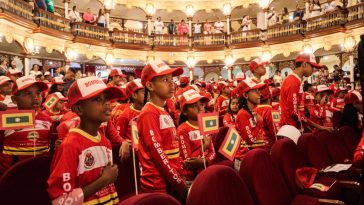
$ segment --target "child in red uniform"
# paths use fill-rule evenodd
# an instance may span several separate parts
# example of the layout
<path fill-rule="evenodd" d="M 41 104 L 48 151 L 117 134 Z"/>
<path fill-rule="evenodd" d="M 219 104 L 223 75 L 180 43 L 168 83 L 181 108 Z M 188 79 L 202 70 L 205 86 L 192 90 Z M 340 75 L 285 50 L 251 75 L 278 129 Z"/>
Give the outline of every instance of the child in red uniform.
<path fill-rule="evenodd" d="M 0 154 L 0 174 L 7 170 L 11 166 L 17 162 L 24 159 L 36 156 L 49 154 L 51 134 L 50 132 L 52 123 L 50 117 L 38 111 L 40 109 L 42 100 L 41 96 L 41 92 L 49 88 L 45 83 L 35 81 L 34 77 L 29 76 L 25 76 L 17 79 L 13 89 L 12 101 L 18 106 L 18 110 L 35 110 L 35 126 L 32 128 L 28 128 L 13 130 L 6 130 L 0 133 L 0 141 L 3 146 L 0 149 L 2 151 Z"/>
<path fill-rule="evenodd" d="M 121 71 L 117 69 L 112 69 L 114 70 L 111 70 L 110 74 L 109 74 L 107 86 L 111 87 L 112 86 L 116 86 L 116 87 L 120 86 L 120 84 L 126 76 L 127 75 L 124 75 Z"/>
<path fill-rule="evenodd" d="M 144 97 L 144 88 L 142 84 L 140 79 L 135 79 L 128 83 L 126 87 L 126 92 L 127 96 L 130 100 L 131 105 L 124 110 L 119 116 L 116 120 L 115 125 L 118 131 L 120 136 L 125 140 L 122 144 L 120 148 L 119 154 L 122 159 L 127 159 L 130 155 L 130 151 L 129 147 L 132 139 L 131 132 L 131 121 L 135 121 L 140 112 L 143 107 Z"/>
<path fill-rule="evenodd" d="M 116 165 L 113 165 L 111 144 L 99 129 L 101 123 L 106 122 L 110 119 L 111 112 L 110 99 L 114 99 L 123 94 L 119 88 L 115 87 L 107 87 L 103 81 L 96 77 L 88 77 L 79 79 L 72 84 L 68 92 L 69 103 L 73 111 L 79 116 L 81 121 L 77 128 L 71 129 L 70 131 L 53 158 L 50 175 L 48 182 L 48 192 L 53 204 L 107 204 L 118 204 L 118 197 L 113 183 L 116 179 L 118 174 L 118 169 Z"/>
<path fill-rule="evenodd" d="M 51 94 L 56 92 L 60 92 L 62 93 L 63 91 L 65 82 L 63 81 L 62 77 L 54 77 L 52 81 L 51 82 L 52 85 L 51 86 L 48 94 Z"/>
<path fill-rule="evenodd" d="M 231 126 L 235 126 L 235 121 L 237 114 L 239 110 L 239 105 L 238 103 L 239 99 L 235 97 L 234 96 L 230 99 L 229 104 L 228 111 L 225 115 L 223 119 L 223 126 L 227 127 Z"/>
<path fill-rule="evenodd" d="M 187 182 L 192 182 L 199 172 L 203 170 L 206 163 L 206 166 L 211 163 L 215 156 L 215 153 L 212 145 L 211 140 L 205 140 L 204 144 L 201 146 L 202 139 L 206 139 L 210 136 L 201 136 L 199 129 L 198 124 L 197 118 L 198 114 L 205 112 L 205 104 L 209 99 L 201 95 L 196 91 L 191 89 L 184 92 L 181 96 L 179 100 L 182 109 L 179 126 L 177 130 L 177 134 L 179 138 L 180 155 L 184 161 L 184 164 L 187 170 L 185 176 Z M 202 146 L 207 143 L 205 142 L 209 142 L 208 149 L 202 153 Z"/>
<path fill-rule="evenodd" d="M 264 147 L 268 150 L 270 150 L 273 145 L 277 140 L 276 135 L 277 131 L 273 122 L 272 111 L 273 109 L 270 102 L 271 95 L 269 91 L 269 89 L 263 89 L 260 89 L 260 94 L 261 96 L 260 101 L 261 103 L 254 108 L 254 112 L 261 116 L 263 121 L 263 129 L 265 136 L 263 138 L 267 139 L 268 144 Z M 263 87 L 267 87 L 267 83 L 266 85 Z"/>
<path fill-rule="evenodd" d="M 219 112 L 220 115 L 224 115 L 227 111 L 229 102 L 229 98 L 231 90 L 231 87 L 229 87 L 227 82 L 221 81 L 218 82 L 218 87 L 221 92 L 221 93 L 218 97 L 216 101 L 215 108 L 215 112 Z"/>
<path fill-rule="evenodd" d="M 314 87 L 312 84 L 307 83 L 303 85 L 303 90 L 304 92 L 302 97 L 304 108 L 305 109 L 304 112 L 306 117 L 310 117 L 309 116 L 310 111 L 315 104 Z"/>
<path fill-rule="evenodd" d="M 262 148 L 266 146 L 267 142 L 264 138 L 263 124 L 262 117 L 258 115 L 253 111 L 256 106 L 260 104 L 260 94 L 258 89 L 267 86 L 263 83 L 256 84 L 251 78 L 247 78 L 240 83 L 234 92 L 239 99 L 239 111 L 236 120 L 236 130 L 240 133 L 242 141 L 240 146 L 236 154 L 234 166 L 236 170 L 240 170 L 240 163 L 241 161 L 249 150 L 257 148 Z"/>
<path fill-rule="evenodd" d="M 145 87 L 145 103 L 148 98 L 148 92 L 150 95 L 150 100 L 143 108 L 139 116 L 137 123 L 139 139 L 139 146 L 138 155 L 141 166 L 141 188 L 143 192 L 149 192 L 170 193 L 180 200 L 184 200 L 187 192 L 187 188 L 184 180 L 182 177 L 183 172 L 182 159 L 180 159 L 178 138 L 173 120 L 169 114 L 164 108 L 165 103 L 168 98 L 171 98 L 174 92 L 174 85 L 172 77 L 182 74 L 183 70 L 179 68 L 172 69 L 162 61 L 154 61 L 144 67 L 141 78 L 143 86 Z"/>
<path fill-rule="evenodd" d="M 280 104 L 281 112 L 280 127 L 284 125 L 291 125 L 302 131 L 303 130 L 302 121 L 304 114 L 304 108 L 302 100 L 302 96 L 303 90 L 301 85 L 303 76 L 308 77 L 312 75 L 314 67 L 321 68 L 321 66 L 316 63 L 315 56 L 312 54 L 300 54 L 295 60 L 295 68 L 292 74 L 289 75 L 283 82 L 282 87 L 281 85 Z"/>
<path fill-rule="evenodd" d="M 314 92 L 316 104 L 310 108 L 310 120 L 315 123 L 322 126 L 328 127 L 332 127 L 332 112 L 329 110 L 327 105 L 329 96 L 331 94 L 331 90 L 325 85 L 319 85 L 315 88 L 315 92 Z"/>
<path fill-rule="evenodd" d="M 14 109 L 18 109 L 17 108 L 16 104 L 14 104 L 11 98 L 12 91 L 14 84 L 14 82 L 9 78 L 5 76 L 0 76 L 0 102 L 4 103 L 7 107 L 8 110 Z"/>
<path fill-rule="evenodd" d="M 279 111 L 280 111 L 279 100 L 280 94 L 280 90 L 281 92 L 280 88 L 274 88 L 272 89 L 271 100 L 271 104 L 273 109 Z"/>
<path fill-rule="evenodd" d="M 348 91 L 347 88 L 342 87 L 338 87 L 340 88 L 336 89 L 335 94 L 336 97 L 331 100 L 330 105 L 330 110 L 333 112 L 341 112 L 345 106 L 344 97 Z"/>
<path fill-rule="evenodd" d="M 253 74 L 253 76 L 252 78 L 253 82 L 257 83 L 261 83 L 262 81 L 261 77 L 262 78 L 266 73 L 266 70 L 264 66 L 267 64 L 268 64 L 268 62 L 261 60 L 263 59 L 257 58 L 253 60 L 249 63 L 249 66 L 250 70 Z"/>
<path fill-rule="evenodd" d="M 64 104 L 68 99 L 65 97 L 59 92 L 55 92 L 55 93 L 48 95 L 44 103 L 43 102 L 43 107 L 46 109 L 43 111 L 46 115 L 50 116 L 53 122 L 59 122 L 63 115 L 67 113 L 67 111 L 65 108 Z"/>

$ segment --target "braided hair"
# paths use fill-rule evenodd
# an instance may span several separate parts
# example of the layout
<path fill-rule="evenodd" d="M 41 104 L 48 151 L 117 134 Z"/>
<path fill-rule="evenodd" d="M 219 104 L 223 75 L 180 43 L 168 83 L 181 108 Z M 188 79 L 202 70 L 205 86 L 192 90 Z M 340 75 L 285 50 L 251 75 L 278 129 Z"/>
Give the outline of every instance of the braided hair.
<path fill-rule="evenodd" d="M 238 102 L 239 106 L 239 110 L 242 109 L 246 110 L 250 115 L 253 121 L 254 122 L 255 122 L 255 118 L 253 114 L 249 108 L 248 106 L 247 99 L 243 96 L 241 97 L 240 97 Z"/>

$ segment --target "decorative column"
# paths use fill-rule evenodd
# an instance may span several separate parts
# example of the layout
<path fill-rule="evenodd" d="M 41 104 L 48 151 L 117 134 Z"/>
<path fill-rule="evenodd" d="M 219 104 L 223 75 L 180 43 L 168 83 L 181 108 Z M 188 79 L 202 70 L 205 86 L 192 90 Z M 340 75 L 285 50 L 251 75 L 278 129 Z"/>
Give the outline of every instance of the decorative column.
<path fill-rule="evenodd" d="M 64 14 L 66 19 L 70 18 L 69 17 L 69 6 L 70 0 L 63 0 L 64 4 Z"/>
<path fill-rule="evenodd" d="M 194 78 L 193 68 L 188 68 L 189 70 L 189 76 L 191 82 Z"/>
<path fill-rule="evenodd" d="M 29 65 L 30 58 L 26 55 L 24 58 L 24 75 L 29 75 L 30 71 L 30 63 Z"/>
<path fill-rule="evenodd" d="M 188 17 L 189 33 L 189 37 L 192 37 L 192 17 Z"/>
<path fill-rule="evenodd" d="M 354 74 L 355 76 L 354 71 L 354 57 L 353 52 L 348 53 L 350 54 L 349 56 L 349 60 L 350 76 L 350 80 L 352 87 L 352 89 L 355 89 Z"/>
<path fill-rule="evenodd" d="M 269 8 L 265 8 L 263 9 L 264 15 L 264 24 L 263 29 L 266 30 L 268 29 L 268 16 Z"/>
<path fill-rule="evenodd" d="M 347 31 L 346 34 L 346 36 L 344 40 L 344 47 L 345 51 L 349 54 L 349 64 L 350 78 L 350 82 L 352 86 L 353 90 L 355 88 L 354 75 L 354 59 L 353 52 L 355 48 L 356 44 L 356 41 L 351 31 Z"/>
<path fill-rule="evenodd" d="M 152 29 L 153 25 L 152 27 L 152 21 L 151 23 L 152 16 L 147 16 L 147 25 L 148 35 L 150 36 L 152 33 Z"/>
<path fill-rule="evenodd" d="M 110 15 L 111 9 L 106 9 L 105 7 L 104 11 L 105 10 L 106 26 L 106 28 L 110 29 L 108 28 L 110 28 L 109 24 L 110 26 Z"/>
<path fill-rule="evenodd" d="M 232 8 L 230 3 L 225 3 L 223 6 L 223 13 L 225 16 L 227 24 L 226 27 L 227 25 L 227 34 L 230 35 L 230 20 Z"/>
<path fill-rule="evenodd" d="M 147 3 L 145 9 L 146 15 L 147 13 L 148 29 L 148 35 L 150 36 L 152 34 L 152 30 L 153 28 L 151 20 L 153 15 L 154 15 L 156 11 L 154 5 L 151 3 Z"/>
<path fill-rule="evenodd" d="M 304 0 L 305 4 L 305 16 L 304 14 L 305 19 L 309 18 L 310 16 L 310 11 L 309 6 L 310 8 L 310 4 L 309 0 Z"/>
<path fill-rule="evenodd" d="M 228 72 L 228 80 L 232 80 L 232 73 L 233 67 L 231 66 L 227 68 Z"/>

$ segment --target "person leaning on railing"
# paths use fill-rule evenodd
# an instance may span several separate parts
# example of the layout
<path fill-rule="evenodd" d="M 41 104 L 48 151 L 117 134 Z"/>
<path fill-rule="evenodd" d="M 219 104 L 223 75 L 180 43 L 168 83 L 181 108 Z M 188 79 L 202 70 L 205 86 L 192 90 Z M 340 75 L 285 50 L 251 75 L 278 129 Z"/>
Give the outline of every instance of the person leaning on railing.
<path fill-rule="evenodd" d="M 83 15 L 83 20 L 85 23 L 92 24 L 95 22 L 95 18 L 93 14 L 91 13 L 91 9 L 89 8 L 88 7 L 86 11 Z"/>
<path fill-rule="evenodd" d="M 74 5 L 72 9 L 69 13 L 69 18 L 71 21 L 72 22 L 82 22 L 82 19 L 79 13 L 76 9 L 76 5 Z"/>

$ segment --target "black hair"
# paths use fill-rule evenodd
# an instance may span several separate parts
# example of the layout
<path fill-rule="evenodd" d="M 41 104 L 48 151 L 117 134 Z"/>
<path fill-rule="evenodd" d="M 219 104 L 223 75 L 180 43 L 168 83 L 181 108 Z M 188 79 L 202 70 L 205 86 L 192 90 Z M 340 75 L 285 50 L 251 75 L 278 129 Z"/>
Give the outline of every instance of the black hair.
<path fill-rule="evenodd" d="M 180 125 L 188 120 L 188 116 L 184 114 L 182 114 L 186 111 L 187 107 L 186 105 L 183 110 L 181 112 L 179 117 L 179 121 L 178 124 Z"/>
<path fill-rule="evenodd" d="M 358 116 L 358 111 L 354 106 L 353 104 L 346 104 L 344 107 L 341 117 L 340 122 L 340 127 L 344 126 L 348 126 L 353 128 L 354 130 L 359 131 L 358 128 L 359 117 Z"/>
<path fill-rule="evenodd" d="M 50 90 L 48 94 L 51 94 L 59 91 L 57 89 L 57 84 L 52 84 L 50 88 Z"/>
<path fill-rule="evenodd" d="M 148 97 L 149 91 L 147 87 L 145 85 L 144 94 L 144 101 L 143 105 L 145 105 L 148 101 Z"/>
<path fill-rule="evenodd" d="M 233 100 L 234 99 L 238 99 L 238 103 L 239 101 L 239 99 L 235 97 L 231 97 L 233 98 L 230 98 L 228 108 L 228 112 L 231 116 L 233 122 L 235 122 L 235 119 L 233 111 L 231 109 L 231 104 Z"/>
<path fill-rule="evenodd" d="M 247 99 L 243 96 L 241 97 L 240 97 L 238 102 L 239 106 L 239 110 L 243 109 L 247 111 L 250 115 L 252 118 L 254 122 L 255 120 L 254 116 L 253 114 L 249 108 L 248 106 Z"/>
<path fill-rule="evenodd" d="M 301 67 L 303 63 L 304 62 L 295 62 L 295 68 Z"/>
<path fill-rule="evenodd" d="M 305 92 L 309 91 L 307 90 L 313 85 L 309 83 L 304 83 L 303 87 L 303 91 Z"/>
<path fill-rule="evenodd" d="M 69 68 L 68 71 L 70 71 L 75 74 L 77 73 L 77 70 L 74 68 Z"/>

